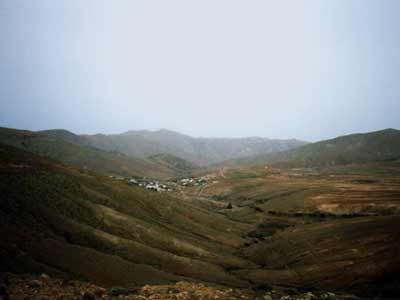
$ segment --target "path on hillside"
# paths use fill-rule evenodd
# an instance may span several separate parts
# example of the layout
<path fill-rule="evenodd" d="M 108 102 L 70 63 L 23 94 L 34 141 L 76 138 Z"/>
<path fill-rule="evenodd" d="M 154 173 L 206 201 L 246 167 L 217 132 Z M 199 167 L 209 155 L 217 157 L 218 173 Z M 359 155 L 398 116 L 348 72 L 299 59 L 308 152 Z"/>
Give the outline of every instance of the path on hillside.
<path fill-rule="evenodd" d="M 206 184 L 202 186 L 199 191 L 197 195 L 199 198 L 202 194 L 202 193 L 207 186 L 209 184 Z"/>
<path fill-rule="evenodd" d="M 222 167 L 219 171 L 219 175 L 223 178 L 225 179 L 226 178 L 225 173 L 225 167 Z"/>

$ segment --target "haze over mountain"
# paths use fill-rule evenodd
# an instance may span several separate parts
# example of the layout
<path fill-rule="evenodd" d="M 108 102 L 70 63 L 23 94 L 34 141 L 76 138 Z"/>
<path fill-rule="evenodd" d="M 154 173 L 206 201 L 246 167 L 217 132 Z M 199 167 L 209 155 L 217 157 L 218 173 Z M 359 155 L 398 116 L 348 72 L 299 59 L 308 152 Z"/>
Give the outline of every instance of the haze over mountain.
<path fill-rule="evenodd" d="M 103 174 L 116 174 L 126 176 L 146 176 L 162 178 L 178 176 L 187 173 L 187 168 L 184 170 L 179 170 L 179 166 L 171 165 L 167 163 L 160 164 L 160 162 L 128 156 L 118 152 L 105 151 L 85 145 L 85 139 L 64 130 L 58 130 L 48 135 L 41 133 L 4 128 L 0 128 L 0 142 L 6 144 L 43 156 L 62 161 L 71 164 L 84 170 L 91 170 Z"/>
<path fill-rule="evenodd" d="M 115 151 L 136 157 L 144 158 L 148 156 L 164 153 L 175 155 L 199 165 L 208 165 L 230 159 L 259 154 L 269 153 L 291 149 L 305 144 L 305 142 L 293 139 L 291 140 L 284 140 L 255 137 L 243 138 L 195 138 L 172 131 L 163 129 L 156 131 L 129 131 L 125 133 L 116 135 L 83 135 L 87 144 L 97 148 L 109 151 Z"/>
<path fill-rule="evenodd" d="M 234 0 L 188 2 L 179 0 L 169 1 L 143 2 L 124 0 L 118 1 L 42 0 L 34 1 L 2 0 L 0 6 L 0 38 L 2 45 L 0 52 L 0 126 L 23 129 L 40 130 L 51 128 L 64 128 L 76 133 L 118 133 L 137 128 L 152 130 L 166 128 L 193 136 L 218 137 L 262 136 L 274 138 L 296 138 L 308 141 L 315 141 L 352 133 L 399 127 L 400 96 L 400 36 L 397 31 L 400 26 L 398 15 L 400 3 L 392 0 L 280 1 L 255 1 L 251 4 Z"/>
<path fill-rule="evenodd" d="M 117 174 L 127 176 L 146 176 L 163 178 L 168 177 L 183 176 L 201 165 L 208 165 L 226 160 L 255 154 L 268 153 L 290 149 L 304 144 L 304 142 L 293 140 L 274 140 L 262 138 L 225 139 L 198 139 L 167 130 L 153 131 L 132 131 L 118 135 L 77 135 L 65 130 L 49 130 L 37 132 L 0 128 L 0 142 L 8 144 L 28 151 L 72 164 L 83 169 L 92 170 L 107 174 Z"/>
<path fill-rule="evenodd" d="M 400 159 L 400 130 L 392 129 L 386 129 L 384 130 L 362 134 L 355 134 L 344 136 L 309 144 L 293 149 L 276 153 L 254 156 L 236 160 L 226 163 L 238 166 L 241 165 L 253 165 L 271 163 L 277 163 L 290 166 L 307 167 L 313 167 L 335 165 L 342 165 L 356 163 L 361 163 L 385 161 L 392 161 Z"/>
<path fill-rule="evenodd" d="M 49 130 L 37 132 L 15 130 L 3 128 L 0 132 L 0 141 L 26 150 L 70 163 L 85 169 L 91 169 L 103 173 L 127 175 L 138 175 L 156 177 L 170 177 L 188 174 L 196 168 L 220 164 L 224 166 L 241 166 L 274 163 L 305 167 L 310 167 L 393 160 L 400 159 L 400 131 L 395 129 L 387 129 L 380 131 L 363 134 L 354 134 L 323 141 L 308 144 L 297 140 L 278 140 L 254 137 L 246 138 L 195 138 L 168 130 L 151 131 L 147 130 L 137 131 L 131 131 L 116 135 L 77 135 L 65 130 Z"/>

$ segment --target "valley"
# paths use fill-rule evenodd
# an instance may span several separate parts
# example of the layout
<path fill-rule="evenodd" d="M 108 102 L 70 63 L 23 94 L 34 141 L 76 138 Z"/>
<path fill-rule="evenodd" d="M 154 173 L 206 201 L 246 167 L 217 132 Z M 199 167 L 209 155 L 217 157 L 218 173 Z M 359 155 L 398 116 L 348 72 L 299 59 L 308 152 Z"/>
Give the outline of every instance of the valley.
<path fill-rule="evenodd" d="M 223 299 L 254 299 L 258 297 L 269 297 L 274 300 L 289 299 L 328 299 L 368 298 L 393 298 L 400 290 L 400 230 L 400 160 L 393 158 L 400 153 L 391 151 L 391 160 L 370 159 L 355 162 L 304 165 L 295 161 L 265 160 L 254 164 L 229 162 L 203 167 L 169 154 L 153 155 L 145 159 L 124 154 L 120 160 L 114 160 L 118 154 L 34 133 L 4 130 L 0 146 L 0 260 L 1 272 L 9 278 L 12 299 L 22 299 L 15 287 L 28 285 L 33 280 L 40 280 L 39 286 L 26 290 L 27 295 L 36 289 L 40 294 L 50 290 L 64 290 L 68 295 L 75 285 L 82 290 L 106 289 L 93 298 L 118 297 L 105 291 L 118 287 L 127 290 L 127 299 L 144 299 L 152 296 L 143 290 L 151 290 L 162 299 L 175 299 L 172 295 L 187 292 L 178 299 L 213 299 L 214 294 Z M 148 189 L 130 182 L 130 178 L 175 183 L 174 188 L 167 192 Z M 131 165 L 133 169 L 117 169 L 121 160 L 126 162 L 139 160 L 162 171 L 162 176 L 149 172 L 147 167 L 137 170 L 137 163 Z M 91 154 L 93 169 L 83 168 L 81 164 L 86 164 L 87 156 L 80 156 L 78 160 L 67 159 L 65 149 Z M 103 168 L 104 157 L 112 157 L 113 171 Z M 307 145 L 288 151 L 302 153 Z M 203 295 L 194 296 L 195 290 L 204 291 Z M 50 279 L 36 278 L 45 273 Z M 391 137 L 390 145 L 398 142 Z M 274 154 L 285 156 L 285 152 Z"/>
<path fill-rule="evenodd" d="M 155 1 L 0 0 L 0 261 L 0 300 L 400 300 L 400 1 L 386 0 Z"/>

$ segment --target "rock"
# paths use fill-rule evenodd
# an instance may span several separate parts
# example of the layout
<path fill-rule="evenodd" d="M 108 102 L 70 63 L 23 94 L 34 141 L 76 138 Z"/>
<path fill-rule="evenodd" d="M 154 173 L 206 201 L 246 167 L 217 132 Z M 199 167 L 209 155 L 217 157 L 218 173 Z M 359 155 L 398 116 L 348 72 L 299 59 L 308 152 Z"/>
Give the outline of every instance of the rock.
<path fill-rule="evenodd" d="M 335 294 L 330 292 L 327 292 L 320 295 L 321 300 L 322 299 L 333 299 L 337 296 Z"/>
<path fill-rule="evenodd" d="M 40 279 L 44 281 L 48 281 L 50 278 L 50 276 L 44 273 L 43 272 L 40 276 Z"/>
<path fill-rule="evenodd" d="M 311 300 L 316 298 L 316 297 L 312 292 L 308 292 L 305 294 L 301 294 L 303 295 L 299 296 L 300 297 L 295 299 L 299 300 Z"/>
<path fill-rule="evenodd" d="M 274 299 L 270 296 L 272 295 L 267 294 L 263 296 L 263 299 L 266 300 L 272 300 Z"/>
<path fill-rule="evenodd" d="M 82 299 L 85 300 L 94 300 L 95 298 L 94 292 L 93 294 L 91 291 L 85 291 L 81 293 Z"/>
<path fill-rule="evenodd" d="M 315 296 L 312 292 L 308 292 L 302 297 L 306 300 L 310 300 L 315 298 Z"/>
<path fill-rule="evenodd" d="M 43 286 L 43 283 L 39 280 L 33 280 L 29 281 L 27 285 L 29 286 L 27 287 L 34 288 L 39 288 Z"/>

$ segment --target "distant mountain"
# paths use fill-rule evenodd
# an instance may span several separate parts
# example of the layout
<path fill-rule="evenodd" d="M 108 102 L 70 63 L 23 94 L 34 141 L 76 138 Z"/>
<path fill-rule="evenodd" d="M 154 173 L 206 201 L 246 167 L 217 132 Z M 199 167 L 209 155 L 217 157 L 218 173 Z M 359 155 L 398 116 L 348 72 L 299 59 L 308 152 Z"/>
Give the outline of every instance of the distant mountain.
<path fill-rule="evenodd" d="M 123 134 L 107 135 L 102 134 L 90 135 L 78 135 L 63 129 L 48 130 L 36 132 L 4 128 L 0 128 L 0 142 L 7 144 L 44 156 L 71 164 L 82 168 L 96 171 L 102 173 L 114 173 L 122 175 L 133 175 L 155 177 L 171 177 L 184 175 L 197 167 L 240 157 L 286 150 L 306 144 L 297 140 L 280 140 L 261 138 L 195 138 L 165 129 L 156 131 L 129 131 Z"/>
<path fill-rule="evenodd" d="M 67 130 L 61 129 L 54 129 L 50 130 L 46 130 L 40 131 L 37 133 L 42 134 L 51 137 L 64 140 L 64 141 L 78 145 L 84 146 L 88 146 L 88 141 L 83 137 L 73 133 Z"/>
<path fill-rule="evenodd" d="M 6 144 L 37 154 L 67 163 L 71 164 L 85 170 L 92 170 L 104 174 L 115 174 L 129 176 L 168 177 L 173 177 L 176 175 L 174 170 L 149 160 L 133 157 L 114 151 L 106 151 L 87 145 L 86 139 L 65 130 L 56 130 L 37 132 L 4 128 L 0 128 L 0 142 Z"/>
<path fill-rule="evenodd" d="M 361 134 L 354 134 L 309 144 L 290 150 L 278 153 L 274 153 L 265 155 L 252 156 L 245 158 L 227 162 L 228 165 L 234 165 L 238 166 L 245 165 L 253 165 L 269 163 L 277 163 L 282 165 L 291 166 L 312 167 L 334 165 L 342 165 L 356 163 L 397 160 L 400 159 L 400 130 L 392 129 L 386 129 L 384 130 Z"/>
<path fill-rule="evenodd" d="M 231 159 L 286 150 L 298 147 L 307 143 L 295 139 L 285 140 L 262 138 L 257 137 L 241 138 L 196 138 L 168 130 L 163 129 L 156 131 L 129 131 L 123 134 L 107 135 L 100 134 L 94 135 L 87 135 L 81 136 L 86 139 L 85 143 L 97 148 L 109 151 L 116 151 L 131 156 L 144 158 L 153 155 L 164 153 L 176 156 L 201 166 L 209 165 Z"/>
<path fill-rule="evenodd" d="M 3 128 L 0 132 L 0 141 L 32 152 L 37 153 L 81 167 L 101 172 L 162 177 L 186 174 L 199 166 L 207 166 L 220 163 L 233 166 L 252 165 L 268 163 L 277 163 L 289 166 L 319 166 L 336 165 L 400 159 L 400 131 L 395 129 L 388 129 L 380 131 L 362 134 L 354 134 L 309 144 L 295 139 L 287 140 L 272 139 L 255 137 L 243 138 L 196 138 L 165 129 L 154 131 L 142 130 L 110 135 L 99 134 L 93 135 L 78 135 L 61 129 L 36 132 L 15 130 Z"/>

